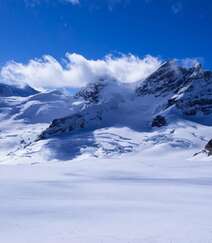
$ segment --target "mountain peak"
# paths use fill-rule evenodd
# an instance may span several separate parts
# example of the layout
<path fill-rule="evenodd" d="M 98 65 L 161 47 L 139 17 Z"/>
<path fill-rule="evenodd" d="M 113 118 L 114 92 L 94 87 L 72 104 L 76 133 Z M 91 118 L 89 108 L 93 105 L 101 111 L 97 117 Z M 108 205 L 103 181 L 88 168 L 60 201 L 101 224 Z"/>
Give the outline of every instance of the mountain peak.
<path fill-rule="evenodd" d="M 16 96 L 25 97 L 39 93 L 39 92 L 28 85 L 26 85 L 23 87 L 19 87 L 14 85 L 2 83 L 0 83 L 0 95 L 1 97 L 5 97 Z"/>
<path fill-rule="evenodd" d="M 135 91 L 124 85 L 117 82 L 104 80 L 93 83 L 82 89 L 76 94 L 75 99 L 81 99 L 86 105 L 68 117 L 53 121 L 49 128 L 43 132 L 40 138 L 51 136 L 65 132 L 72 132 L 83 129 L 93 129 L 115 124 L 134 127 L 144 126 L 150 127 L 153 119 L 159 115 L 169 116 L 173 111 L 179 116 L 187 116 L 187 119 L 198 119 L 199 114 L 205 117 L 212 114 L 212 73 L 204 70 L 200 63 L 190 67 L 184 67 L 175 60 L 170 60 L 165 62 L 153 73 L 145 80 L 141 82 Z M 210 122 L 212 119 L 205 119 Z"/>

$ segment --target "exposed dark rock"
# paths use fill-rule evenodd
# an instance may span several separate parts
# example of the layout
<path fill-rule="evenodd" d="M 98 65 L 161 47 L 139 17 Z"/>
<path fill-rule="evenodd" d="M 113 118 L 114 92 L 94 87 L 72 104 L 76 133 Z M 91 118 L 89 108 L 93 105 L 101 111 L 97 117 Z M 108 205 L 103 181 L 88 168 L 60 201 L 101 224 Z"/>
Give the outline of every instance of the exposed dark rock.
<path fill-rule="evenodd" d="M 210 156 L 212 155 L 212 138 L 205 146 L 205 150 L 207 151 L 209 157 Z"/>
<path fill-rule="evenodd" d="M 186 86 L 189 81 L 187 77 L 191 72 L 191 70 L 190 69 L 187 73 L 185 68 L 178 67 L 175 61 L 168 61 L 161 65 L 161 67 L 151 75 L 144 81 L 141 84 L 137 89 L 136 91 L 137 95 L 141 96 L 142 95 L 148 95 L 152 94 L 156 97 L 163 96 L 165 96 L 171 92 L 175 95 L 181 88 Z"/>
<path fill-rule="evenodd" d="M 167 121 L 166 121 L 165 117 L 161 116 L 162 115 L 158 115 L 153 119 L 152 123 L 152 127 L 161 127 L 167 125 Z"/>
<path fill-rule="evenodd" d="M 141 96 L 152 95 L 156 97 L 164 98 L 163 111 L 170 107 L 174 106 L 184 114 L 190 116 L 194 116 L 200 113 L 207 115 L 212 114 L 212 72 L 204 70 L 200 64 L 194 65 L 196 66 L 190 68 L 186 68 L 179 66 L 175 61 L 169 61 L 160 66 L 159 69 L 151 75 L 145 80 L 140 83 L 136 90 L 136 95 Z"/>
<path fill-rule="evenodd" d="M 79 98 L 80 97 L 82 98 L 89 103 L 97 103 L 99 100 L 99 94 L 103 88 L 104 86 L 104 84 L 99 82 L 98 83 L 94 83 L 90 84 L 86 87 L 80 90 L 75 96 L 75 98 Z"/>
<path fill-rule="evenodd" d="M 39 139 L 43 139 L 47 138 L 52 135 L 54 136 L 55 135 L 61 134 L 73 131 L 73 130 L 82 129 L 85 127 L 85 120 L 83 116 L 79 114 L 78 114 L 71 115 L 73 116 L 57 119 L 53 120 L 53 121 L 49 127 L 40 135 Z"/>
<path fill-rule="evenodd" d="M 90 112 L 86 110 L 66 117 L 53 120 L 49 127 L 41 133 L 41 134 L 38 139 L 38 140 L 43 139 L 49 138 L 49 137 L 61 135 L 67 133 L 72 133 L 78 131 L 78 132 L 83 130 L 86 129 L 97 126 L 101 126 L 102 120 L 102 116 L 101 112 L 97 109 L 94 111 Z"/>

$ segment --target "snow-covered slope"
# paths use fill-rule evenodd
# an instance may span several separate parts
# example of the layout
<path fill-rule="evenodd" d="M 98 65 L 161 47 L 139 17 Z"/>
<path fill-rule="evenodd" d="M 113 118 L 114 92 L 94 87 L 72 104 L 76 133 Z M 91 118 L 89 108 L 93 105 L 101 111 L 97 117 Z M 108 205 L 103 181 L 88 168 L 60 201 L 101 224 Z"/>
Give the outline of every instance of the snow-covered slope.
<path fill-rule="evenodd" d="M 5 97 L 16 96 L 25 97 L 39 93 L 37 92 L 39 91 L 37 91 L 31 87 L 27 85 L 23 87 L 18 87 L 16 86 L 3 83 L 0 83 L 0 97 Z"/>
<path fill-rule="evenodd" d="M 166 146 L 162 152 L 159 146 L 152 145 L 152 149 L 143 153 L 127 155 L 121 158 L 102 159 L 94 158 L 63 163 L 62 157 L 64 154 L 57 152 L 59 163 L 26 165 L 0 166 L 0 196 L 1 200 L 0 207 L 0 241 L 6 243 L 109 243 L 210 243 L 212 236 L 212 224 L 211 220 L 212 216 L 211 206 L 212 202 L 212 192 L 211 188 L 212 182 L 211 174 L 212 168 L 211 159 L 205 157 L 204 160 L 188 160 L 189 150 L 186 156 L 181 147 L 177 151 Z M 28 160 L 40 162 L 39 157 L 32 153 Z M 74 149 L 73 145 L 77 146 L 77 138 L 68 149 Z M 62 143 L 57 143 L 59 151 Z M 114 141 L 118 137 L 110 136 Z M 113 133 L 120 133 L 120 131 L 113 131 Z M 154 144 L 157 138 L 153 138 Z"/>
<path fill-rule="evenodd" d="M 127 126 L 137 130 L 142 130 L 150 128 L 151 122 L 157 114 L 163 114 L 171 122 L 174 116 L 174 121 L 179 118 L 201 122 L 212 126 L 212 73 L 208 71 L 204 71 L 199 64 L 191 68 L 179 67 L 175 61 L 167 61 L 160 68 L 144 81 L 140 82 L 135 90 L 129 85 L 118 84 L 118 82 L 106 82 L 101 80 L 97 83 L 92 84 L 78 92 L 76 96 L 84 100 L 86 104 L 83 109 L 72 115 L 65 118 L 54 120 L 49 128 L 41 134 L 40 138 L 45 138 L 62 133 L 88 129 L 93 131 L 97 128 L 112 126 Z"/>
<path fill-rule="evenodd" d="M 34 94 L 26 97 L 18 96 L 0 97 L 0 129 L 1 133 L 0 138 L 0 150 L 1 160 L 4 160 L 4 156 L 13 154 L 15 151 L 23 149 L 27 145 L 36 140 L 38 136 L 48 125 L 53 119 L 68 115 L 75 111 L 74 99 L 70 96 L 63 93 L 59 91 L 44 92 L 46 93 L 37 92 Z M 9 156 L 9 160 L 13 159 Z"/>
<path fill-rule="evenodd" d="M 187 68 L 180 65 L 174 61 L 168 61 L 162 65 L 144 81 L 140 81 L 135 84 L 127 84 L 105 78 L 93 83 L 78 91 L 76 95 L 71 96 L 59 91 L 54 91 L 43 93 L 38 93 L 25 97 L 16 96 L 8 97 L 0 97 L 2 137 L 0 141 L 2 145 L 2 153 L 7 156 L 6 162 L 11 155 L 26 156 L 30 153 L 38 154 L 42 157 L 48 150 L 48 156 L 44 158 L 54 160 L 58 153 L 67 154 L 63 157 L 71 159 L 86 155 L 97 156 L 113 156 L 128 152 L 143 150 L 150 145 L 157 146 L 161 144 L 167 144 L 172 147 L 180 148 L 186 150 L 191 149 L 190 156 L 202 150 L 207 142 L 211 139 L 210 134 L 212 122 L 212 72 L 204 71 L 200 64 Z M 181 127 L 185 127 L 184 132 L 179 136 L 177 131 L 181 131 Z M 139 140 L 134 139 L 134 133 L 138 138 L 140 136 Z M 200 131 L 209 131 L 203 135 Z M 15 144 L 15 148 L 11 149 L 11 144 Z M 18 126 L 21 132 L 17 131 Z M 3 151 L 7 147 L 6 153 Z M 126 128 L 128 132 L 125 134 Z"/>
<path fill-rule="evenodd" d="M 174 110 L 176 109 L 180 113 L 184 114 L 186 119 L 198 120 L 204 123 L 212 124 L 211 116 L 212 112 L 212 72 L 203 70 L 200 64 L 196 64 L 194 67 L 188 68 L 176 65 L 178 64 L 174 61 L 168 61 L 159 68 L 159 69 L 143 82 L 140 84 L 136 91 L 139 96 L 147 96 L 151 95 L 156 98 L 160 98 L 162 102 L 158 108 L 159 112 Z"/>
<path fill-rule="evenodd" d="M 89 85 L 78 92 L 74 97 L 58 91 L 31 94 L 26 96 L 21 95 L 0 97 L 0 216 L 0 242 L 9 243 L 85 243 L 197 243 L 210 242 L 212 238 L 211 207 L 212 202 L 211 179 L 212 164 L 210 155 L 212 150 L 211 95 L 211 73 L 203 70 L 200 66 L 185 69 L 172 61 L 164 64 L 148 78 L 135 84 L 122 84 L 114 80 L 103 79 Z"/>

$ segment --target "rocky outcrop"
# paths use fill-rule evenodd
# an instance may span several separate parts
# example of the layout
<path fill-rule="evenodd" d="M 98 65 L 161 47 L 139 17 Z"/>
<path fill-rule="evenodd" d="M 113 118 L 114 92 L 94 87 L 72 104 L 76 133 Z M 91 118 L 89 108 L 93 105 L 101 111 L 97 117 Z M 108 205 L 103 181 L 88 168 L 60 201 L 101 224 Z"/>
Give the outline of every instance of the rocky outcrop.
<path fill-rule="evenodd" d="M 69 117 L 58 119 L 53 120 L 53 121 L 49 127 L 49 128 L 44 131 L 40 136 L 40 137 L 38 138 L 43 139 L 50 137 L 52 135 L 56 135 L 73 131 L 74 130 L 81 129 L 85 127 L 85 121 L 82 115 L 78 114 L 76 114 L 74 115 Z"/>
<path fill-rule="evenodd" d="M 139 96 L 145 96 L 150 95 L 164 99 L 163 104 L 163 110 L 169 109 L 170 107 L 174 107 L 181 111 L 184 115 L 193 116 L 199 114 L 208 115 L 212 114 L 212 72 L 203 70 L 200 64 L 194 65 L 196 66 L 190 68 L 186 68 L 179 66 L 175 61 L 169 61 L 164 63 L 161 67 L 143 82 L 142 81 L 136 90 L 136 94 Z"/>
<path fill-rule="evenodd" d="M 80 98 L 84 99 L 87 103 L 98 103 L 101 90 L 105 87 L 103 86 L 105 86 L 103 82 L 100 81 L 95 83 L 90 84 L 86 87 L 81 89 L 75 96 L 76 99 Z"/>
<path fill-rule="evenodd" d="M 210 156 L 212 155 L 212 139 L 205 145 L 205 149 L 209 157 Z"/>
<path fill-rule="evenodd" d="M 86 110 L 80 112 L 67 117 L 57 119 L 53 120 L 49 127 L 41 133 L 41 134 L 37 140 L 44 139 L 54 136 L 61 135 L 67 133 L 74 132 L 87 129 L 88 130 L 97 127 L 101 127 L 102 117 L 101 111 L 97 109 L 91 111 L 93 112 L 90 112 Z"/>
<path fill-rule="evenodd" d="M 137 87 L 136 92 L 138 96 L 149 95 L 153 95 L 156 97 L 162 96 L 166 96 L 171 94 L 175 94 L 183 87 L 189 82 L 186 78 L 190 72 L 190 70 L 188 74 L 186 71 L 187 70 L 183 68 L 178 66 L 175 61 L 168 61 L 160 66 L 158 70 L 157 70 L 144 81 Z"/>
<path fill-rule="evenodd" d="M 153 119 L 152 123 L 152 127 L 162 127 L 166 125 L 167 125 L 167 121 L 166 121 L 165 117 L 161 116 L 162 115 L 158 115 Z"/>

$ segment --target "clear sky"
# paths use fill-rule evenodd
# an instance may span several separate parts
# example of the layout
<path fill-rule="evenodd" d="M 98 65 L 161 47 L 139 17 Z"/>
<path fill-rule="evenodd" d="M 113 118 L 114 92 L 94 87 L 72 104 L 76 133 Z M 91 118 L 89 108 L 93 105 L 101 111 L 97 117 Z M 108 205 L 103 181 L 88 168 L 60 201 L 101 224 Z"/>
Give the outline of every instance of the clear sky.
<path fill-rule="evenodd" d="M 212 0 L 95 0 L 0 0 L 0 29 L 1 33 L 0 42 L 0 64 L 3 65 L 10 60 L 14 60 L 18 62 L 27 62 L 30 58 L 40 57 L 45 54 L 51 55 L 58 59 L 63 58 L 66 52 L 73 52 L 78 53 L 88 58 L 100 58 L 109 53 L 131 53 L 135 55 L 142 56 L 148 54 L 165 58 L 178 58 L 195 57 L 202 58 L 206 67 L 212 68 Z"/>

